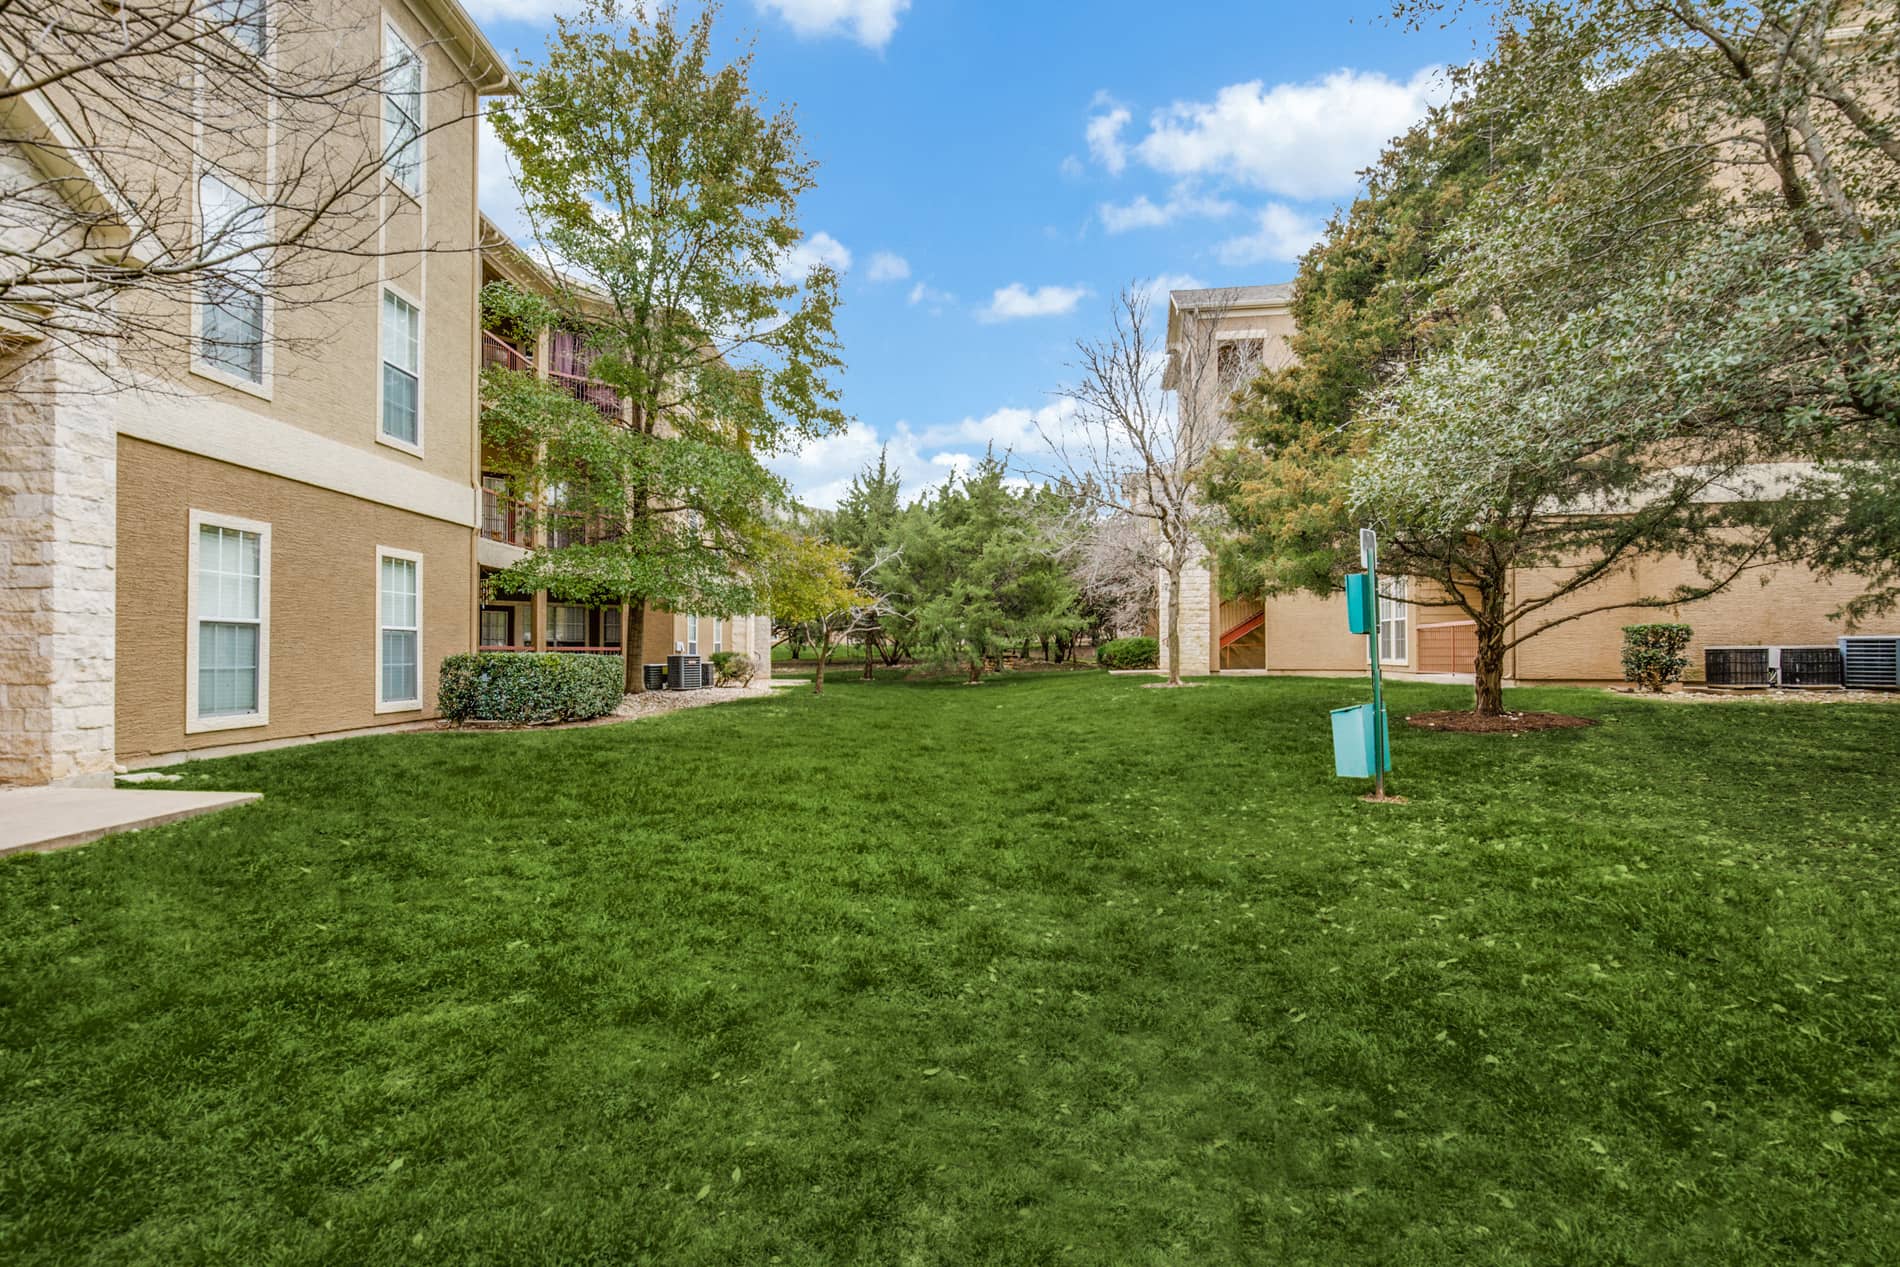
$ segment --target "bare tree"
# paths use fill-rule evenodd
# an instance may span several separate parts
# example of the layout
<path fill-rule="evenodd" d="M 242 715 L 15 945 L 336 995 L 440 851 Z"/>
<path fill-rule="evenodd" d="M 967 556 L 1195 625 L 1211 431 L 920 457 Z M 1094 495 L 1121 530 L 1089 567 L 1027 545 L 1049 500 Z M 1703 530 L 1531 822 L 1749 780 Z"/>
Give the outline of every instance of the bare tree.
<path fill-rule="evenodd" d="M 1084 501 L 1058 554 L 1080 593 L 1083 605 L 1097 632 L 1114 637 L 1142 633 L 1158 615 L 1157 579 L 1161 563 L 1155 536 L 1139 518 Z"/>
<path fill-rule="evenodd" d="M 1219 308 L 1203 308 L 1167 342 L 1165 316 L 1156 330 L 1152 287 L 1136 283 L 1122 289 L 1111 306 L 1111 328 L 1107 337 L 1077 341 L 1079 379 L 1061 392 L 1076 407 L 1062 424 L 1038 425 L 1041 437 L 1061 467 L 1060 472 L 1100 514 L 1137 520 L 1151 537 L 1152 556 L 1163 576 L 1168 685 L 1181 684 L 1181 577 L 1219 513 L 1200 499 L 1196 488 L 1205 461 L 1225 436 L 1224 405 L 1241 375 L 1241 363 L 1218 341 Z"/>
<path fill-rule="evenodd" d="M 129 0 L 106 4 L 54 0 L 0 1 L 0 341 L 17 347 L 16 362 L 68 350 L 100 372 L 103 386 L 154 385 L 188 349 L 214 362 L 244 354 L 267 324 L 273 346 L 319 345 L 334 334 L 317 319 L 290 320 L 292 307 L 310 309 L 375 282 L 377 256 L 476 248 L 471 229 L 449 242 L 387 232 L 401 207 L 421 205 L 420 156 L 429 134 L 453 128 L 470 137 L 479 94 L 511 83 L 498 64 L 469 79 L 424 74 L 427 42 L 386 46 L 382 25 L 341 0 Z M 482 46 L 473 27 L 448 35 L 471 51 Z"/>

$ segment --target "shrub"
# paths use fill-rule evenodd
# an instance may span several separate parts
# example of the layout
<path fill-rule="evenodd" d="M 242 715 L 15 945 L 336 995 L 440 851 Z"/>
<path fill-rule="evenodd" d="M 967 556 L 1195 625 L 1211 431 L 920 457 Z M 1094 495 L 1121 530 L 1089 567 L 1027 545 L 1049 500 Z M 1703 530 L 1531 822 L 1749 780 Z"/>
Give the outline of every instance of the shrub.
<path fill-rule="evenodd" d="M 742 687 L 748 686 L 757 672 L 757 662 L 748 654 L 731 651 L 722 651 L 711 654 L 710 660 L 715 672 L 715 680 L 718 685 L 736 685 Z"/>
<path fill-rule="evenodd" d="M 1109 669 L 1151 669 L 1159 666 L 1159 644 L 1155 637 L 1132 637 L 1112 640 L 1102 645 L 1097 651 L 1097 661 L 1103 667 Z"/>
<path fill-rule="evenodd" d="M 452 721 L 482 720 L 524 723 L 585 720 L 613 712 L 624 696 L 623 661 L 618 655 L 499 652 L 448 655 L 442 663 L 439 682 L 440 714 Z"/>
<path fill-rule="evenodd" d="M 1688 664 L 1685 652 L 1692 635 L 1691 627 L 1683 624 L 1653 623 L 1623 627 L 1624 642 L 1621 659 L 1626 679 L 1647 691 L 1660 692 L 1667 684 L 1680 681 Z"/>

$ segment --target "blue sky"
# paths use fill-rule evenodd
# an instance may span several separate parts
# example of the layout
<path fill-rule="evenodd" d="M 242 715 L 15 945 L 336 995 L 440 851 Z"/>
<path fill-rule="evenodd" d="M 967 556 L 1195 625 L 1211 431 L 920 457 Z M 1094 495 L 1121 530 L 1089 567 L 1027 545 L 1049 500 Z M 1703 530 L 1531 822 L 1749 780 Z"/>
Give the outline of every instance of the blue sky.
<path fill-rule="evenodd" d="M 1408 32 L 1384 20 L 1380 0 L 1324 4 L 1095 0 L 730 0 L 721 19 L 727 36 L 757 39 L 754 85 L 771 101 L 792 103 L 820 180 L 801 211 L 806 250 L 843 267 L 844 406 L 856 419 L 850 432 L 771 461 L 804 500 L 824 505 L 887 443 L 912 492 L 966 463 L 989 443 L 1022 451 L 1035 445 L 1034 413 L 1052 409 L 1078 337 L 1099 333 L 1113 292 L 1137 278 L 1163 285 L 1226 285 L 1287 280 L 1333 206 L 1353 196 L 1358 171 L 1444 92 L 1435 68 L 1471 56 L 1469 30 Z M 534 57 L 550 19 L 572 0 L 464 0 L 501 51 Z M 484 145 L 483 208 L 505 225 L 515 217 L 497 145 Z"/>

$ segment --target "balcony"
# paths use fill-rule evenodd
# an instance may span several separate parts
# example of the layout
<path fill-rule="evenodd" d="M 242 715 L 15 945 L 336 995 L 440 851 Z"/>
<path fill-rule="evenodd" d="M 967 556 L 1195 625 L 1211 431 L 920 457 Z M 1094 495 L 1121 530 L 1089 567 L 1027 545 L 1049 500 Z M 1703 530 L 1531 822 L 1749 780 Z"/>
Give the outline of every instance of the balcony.
<path fill-rule="evenodd" d="M 549 375 L 550 382 L 578 400 L 594 407 L 605 418 L 611 421 L 620 421 L 624 416 L 620 399 L 613 388 L 602 382 L 582 376 L 552 371 Z"/>
<path fill-rule="evenodd" d="M 488 486 L 488 477 L 484 478 L 480 535 L 486 539 L 524 548 L 531 546 L 531 508 L 527 504 L 506 496 L 495 488 Z"/>
<path fill-rule="evenodd" d="M 590 375 L 588 371 L 595 355 L 586 347 L 583 337 L 573 332 L 556 330 L 550 336 L 549 381 L 576 399 L 592 406 L 610 421 L 620 421 L 624 415 L 620 398 L 613 388 Z"/>
<path fill-rule="evenodd" d="M 490 366 L 527 373 L 533 373 L 534 364 L 532 355 L 522 350 L 493 332 L 484 331 L 482 339 L 482 363 L 485 368 Z"/>

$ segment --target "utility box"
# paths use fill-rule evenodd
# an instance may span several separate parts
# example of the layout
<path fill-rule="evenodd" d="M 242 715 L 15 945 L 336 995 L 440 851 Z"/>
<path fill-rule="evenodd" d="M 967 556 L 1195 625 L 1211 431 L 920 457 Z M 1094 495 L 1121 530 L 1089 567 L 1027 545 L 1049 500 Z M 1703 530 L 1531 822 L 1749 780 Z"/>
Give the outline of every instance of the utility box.
<path fill-rule="evenodd" d="M 1345 586 L 1348 608 L 1349 632 L 1356 634 L 1369 634 L 1375 632 L 1377 617 L 1377 604 L 1372 593 L 1371 573 L 1356 573 L 1345 576 Z"/>
<path fill-rule="evenodd" d="M 1369 704 L 1331 710 L 1331 718 L 1336 776 L 1346 778 L 1372 778 L 1375 774 L 1375 752 L 1383 750 L 1385 771 L 1391 771 L 1391 749 L 1382 711 Z"/>

